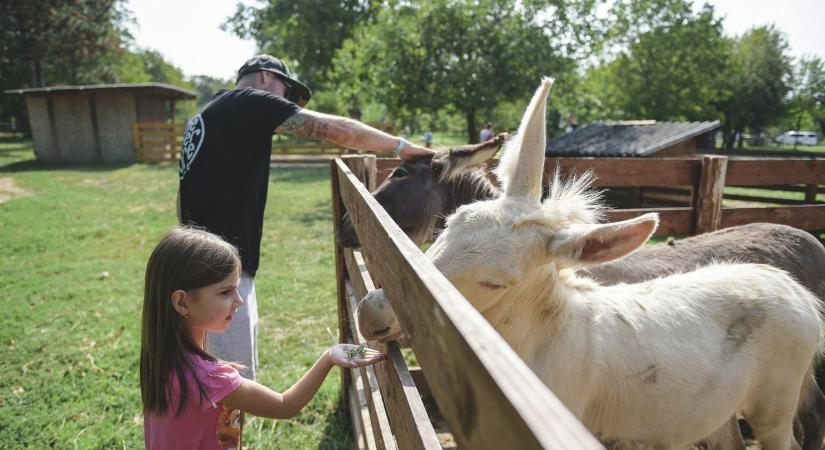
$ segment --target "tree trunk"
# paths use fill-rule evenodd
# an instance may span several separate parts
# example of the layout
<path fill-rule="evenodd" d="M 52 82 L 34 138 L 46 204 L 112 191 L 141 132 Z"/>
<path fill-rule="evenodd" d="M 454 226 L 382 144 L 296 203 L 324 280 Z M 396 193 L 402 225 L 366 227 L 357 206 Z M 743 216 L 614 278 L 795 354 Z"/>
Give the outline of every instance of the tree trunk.
<path fill-rule="evenodd" d="M 744 129 L 739 130 L 737 130 L 737 135 L 736 133 L 737 141 L 737 148 L 742 150 L 743 142 Z"/>
<path fill-rule="evenodd" d="M 43 63 L 42 58 L 36 57 L 30 61 L 29 80 L 29 87 L 43 87 L 46 85 L 45 74 L 45 67 Z"/>
<path fill-rule="evenodd" d="M 723 131 L 723 140 L 722 145 L 723 149 L 728 150 L 733 149 L 735 137 L 735 130 L 726 127 Z"/>
<path fill-rule="evenodd" d="M 467 129 L 468 137 L 468 142 L 472 144 L 477 143 L 479 138 L 476 125 L 476 113 L 474 109 L 468 109 L 465 114 L 466 114 Z"/>

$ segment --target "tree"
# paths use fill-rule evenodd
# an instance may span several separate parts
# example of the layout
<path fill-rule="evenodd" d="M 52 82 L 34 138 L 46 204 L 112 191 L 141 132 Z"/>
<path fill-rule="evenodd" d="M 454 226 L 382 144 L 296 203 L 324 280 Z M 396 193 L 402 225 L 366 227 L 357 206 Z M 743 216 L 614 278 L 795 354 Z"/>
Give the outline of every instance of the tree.
<path fill-rule="evenodd" d="M 559 75 L 571 71 L 574 66 L 572 59 L 565 56 L 561 44 L 547 35 L 537 9 L 519 8 L 509 1 L 488 0 L 459 2 L 443 0 L 435 0 L 413 4 L 396 4 L 381 11 L 371 23 L 363 25 L 350 40 L 346 41 L 334 60 L 334 79 L 342 96 L 351 100 L 370 96 L 386 106 L 395 117 L 409 117 L 422 111 L 431 113 L 450 106 L 464 114 L 468 141 L 475 142 L 478 138 L 478 114 L 487 114 L 501 101 L 528 97 L 543 75 Z"/>
<path fill-rule="evenodd" d="M 658 11 L 651 20 L 633 40 L 626 51 L 619 55 L 611 69 L 612 77 L 616 87 L 615 92 L 620 108 L 628 118 L 637 118 L 663 120 L 706 120 L 720 117 L 713 103 L 725 94 L 722 85 L 730 52 L 730 41 L 723 36 L 721 20 L 715 17 L 712 7 L 706 6 L 695 15 L 681 2 L 664 2 L 672 4 L 674 9 Z"/>
<path fill-rule="evenodd" d="M 203 75 L 198 76 L 194 76 L 190 78 L 191 83 L 198 94 L 198 107 L 199 109 L 211 100 L 216 92 L 222 89 L 231 89 L 234 87 L 234 83 L 230 80 L 225 80 Z"/>
<path fill-rule="evenodd" d="M 725 148 L 733 148 L 736 135 L 740 137 L 738 144 L 742 145 L 741 137 L 747 126 L 752 133 L 759 134 L 763 128 L 776 122 L 783 117 L 785 106 L 785 98 L 789 90 L 788 81 L 791 71 L 790 58 L 787 54 L 787 44 L 785 35 L 771 26 L 752 28 L 736 40 L 728 77 L 726 79 L 726 87 L 731 94 L 717 103 L 724 115 L 723 138 Z"/>
<path fill-rule="evenodd" d="M 24 1 L 5 1 L 0 4 L 0 91 L 9 89 L 39 87 L 55 84 L 78 84 L 116 81 L 116 75 L 112 69 L 116 54 L 120 53 L 122 42 L 129 37 L 124 25 L 128 17 L 121 0 L 28 0 Z M 16 117 L 22 121 L 27 121 L 25 107 L 20 96 L 0 96 L 0 117 Z"/>
<path fill-rule="evenodd" d="M 288 60 L 293 71 L 300 74 L 301 79 L 314 89 L 324 86 L 336 50 L 340 48 L 344 40 L 350 37 L 358 24 L 369 21 L 379 7 L 380 2 L 352 0 L 335 1 L 331 0 L 270 0 L 259 8 L 239 4 L 235 13 L 223 26 L 243 38 L 252 38 L 263 51 Z"/>
<path fill-rule="evenodd" d="M 127 18 L 125 11 L 120 6 L 121 0 L 34 0 L 22 2 L 3 2 L 0 11 L 0 50 L 0 78 L 5 86 L 13 83 L 17 87 L 39 87 L 55 83 L 80 83 L 114 80 L 114 75 L 107 66 L 99 64 L 100 60 L 120 50 L 122 41 L 128 35 L 123 24 Z"/>
<path fill-rule="evenodd" d="M 794 127 L 798 130 L 802 128 L 801 124 L 810 120 L 810 125 L 818 127 L 821 133 L 825 135 L 825 63 L 820 57 L 808 57 L 801 59 L 795 69 L 791 83 L 792 89 L 788 107 L 794 122 Z"/>

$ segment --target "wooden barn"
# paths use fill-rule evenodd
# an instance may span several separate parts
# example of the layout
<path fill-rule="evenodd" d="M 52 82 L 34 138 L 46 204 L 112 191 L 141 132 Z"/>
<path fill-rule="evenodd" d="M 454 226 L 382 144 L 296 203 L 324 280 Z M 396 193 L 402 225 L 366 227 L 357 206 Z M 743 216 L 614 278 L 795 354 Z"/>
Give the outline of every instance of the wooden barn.
<path fill-rule="evenodd" d="M 720 125 L 719 121 L 695 122 L 659 122 L 651 121 L 640 121 L 598 122 L 581 127 L 563 135 L 548 140 L 546 156 L 594 157 L 682 157 L 695 156 L 698 150 L 713 148 L 713 133 Z"/>
<path fill-rule="evenodd" d="M 196 92 L 163 83 L 140 83 L 135 84 L 112 84 L 73 86 L 63 86 L 10 90 L 5 92 L 11 94 L 21 94 L 25 96 L 32 132 L 34 149 L 37 159 L 44 162 L 137 162 L 135 148 L 137 123 L 166 124 L 174 121 L 176 101 L 196 99 Z"/>

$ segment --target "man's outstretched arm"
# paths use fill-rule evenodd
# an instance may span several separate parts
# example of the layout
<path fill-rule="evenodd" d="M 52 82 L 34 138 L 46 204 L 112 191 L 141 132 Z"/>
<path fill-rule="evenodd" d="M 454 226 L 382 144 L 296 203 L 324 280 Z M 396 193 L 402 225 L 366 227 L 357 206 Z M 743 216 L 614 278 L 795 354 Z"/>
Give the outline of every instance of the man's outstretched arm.
<path fill-rule="evenodd" d="M 353 119 L 319 113 L 303 109 L 285 121 L 275 129 L 275 133 L 298 136 L 303 138 L 330 142 L 351 149 L 381 153 L 392 153 L 401 146 L 399 155 L 403 159 L 409 159 L 420 155 L 433 154 L 432 150 L 407 142 L 402 143 L 401 139 L 369 126 Z"/>

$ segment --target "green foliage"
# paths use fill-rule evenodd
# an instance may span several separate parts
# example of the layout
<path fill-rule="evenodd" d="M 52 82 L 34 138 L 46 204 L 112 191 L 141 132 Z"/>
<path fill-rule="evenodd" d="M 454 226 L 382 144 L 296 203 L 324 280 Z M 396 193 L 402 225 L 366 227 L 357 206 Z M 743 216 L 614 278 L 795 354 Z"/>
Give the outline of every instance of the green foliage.
<path fill-rule="evenodd" d="M 234 86 L 234 82 L 230 80 L 224 80 L 213 77 L 202 75 L 197 75 L 189 78 L 189 82 L 193 85 L 194 90 L 198 93 L 197 106 L 198 109 L 202 108 L 205 104 L 209 102 L 219 90 L 226 89 L 232 89 Z"/>
<path fill-rule="evenodd" d="M 4 88 L 37 87 L 60 83 L 73 84 L 114 81 L 115 76 L 110 67 L 100 63 L 120 51 L 121 42 L 128 37 L 124 25 L 128 18 L 119 0 L 74 0 L 68 1 L 46 0 L 32 0 L 23 2 L 3 2 L 0 11 L 0 50 L 0 78 Z"/>
<path fill-rule="evenodd" d="M 784 112 L 784 98 L 788 90 L 787 80 L 790 72 L 790 60 L 784 35 L 771 26 L 752 29 L 739 38 L 729 38 L 722 33 L 722 20 L 715 16 L 713 8 L 707 5 L 694 14 L 691 2 L 684 0 L 625 0 L 614 3 L 610 12 L 611 27 L 606 34 L 605 47 L 614 51 L 612 57 L 607 51 L 602 62 L 588 68 L 579 80 L 573 80 L 572 89 L 565 89 L 561 97 L 562 108 L 575 114 L 584 122 L 602 119 L 643 119 L 693 121 L 718 119 L 723 121 L 724 145 L 730 148 L 734 136 L 748 128 L 754 133 L 779 122 Z"/>
<path fill-rule="evenodd" d="M 379 6 L 381 2 L 350 0 L 339 1 L 327 0 L 267 0 L 262 7 L 238 5 L 235 14 L 224 24 L 224 28 L 231 30 L 241 37 L 254 39 L 260 49 L 277 57 L 287 60 L 292 70 L 298 74 L 300 79 L 314 89 L 324 87 L 335 51 L 348 39 L 358 24 L 369 21 Z"/>
<path fill-rule="evenodd" d="M 121 0 L 30 0 L 24 1 L 5 1 L 0 4 L 0 93 L 4 90 L 60 84 L 79 84 L 113 82 L 116 78 L 109 63 L 120 51 L 121 42 L 129 38 L 124 25 L 128 18 Z M 28 121 L 24 101 L 20 96 L 0 95 L 0 119 L 7 120 L 12 116 L 23 122 Z"/>
<path fill-rule="evenodd" d="M 725 78 L 730 41 L 723 36 L 721 21 L 714 17 L 713 9 L 707 6 L 695 15 L 690 11 L 689 2 L 668 1 L 672 10 L 642 10 L 642 16 L 650 22 L 638 22 L 633 27 L 650 28 L 638 34 L 627 50 L 621 54 L 607 71 L 611 74 L 611 85 L 607 91 L 611 94 L 603 99 L 616 101 L 620 107 L 613 110 L 627 118 L 666 120 L 706 120 L 718 118 L 718 113 L 713 105 L 715 100 L 725 95 L 721 85 Z M 660 2 L 650 2 L 655 6 Z"/>
<path fill-rule="evenodd" d="M 823 135 L 825 135 L 825 61 L 818 57 L 809 57 L 800 59 L 791 81 L 792 91 L 788 107 L 790 113 L 786 125 L 786 129 L 803 129 L 818 128 Z"/>
<path fill-rule="evenodd" d="M 433 0 L 412 5 L 406 3 L 390 4 L 378 14 L 373 22 L 364 25 L 344 44 L 334 60 L 334 78 L 343 97 L 352 103 L 369 96 L 386 105 L 391 114 L 415 125 L 413 118 L 423 113 L 436 111 L 451 107 L 464 116 L 468 138 L 472 141 L 477 140 L 477 115 L 489 117 L 493 109 L 502 101 L 528 98 L 542 75 L 557 75 L 573 69 L 573 60 L 566 56 L 561 44 L 549 36 L 537 13 L 539 8 L 515 8 L 513 2 L 491 0 L 467 2 Z"/>
<path fill-rule="evenodd" d="M 742 133 L 747 126 L 754 133 L 759 133 L 767 126 L 777 123 L 785 112 L 785 98 L 789 88 L 787 82 L 791 72 L 790 58 L 787 54 L 788 45 L 784 35 L 772 26 L 753 28 L 736 40 L 730 62 L 726 86 L 730 93 L 728 97 L 717 102 L 726 119 L 723 128 L 724 147 L 729 148 L 733 147 L 735 133 Z"/>

